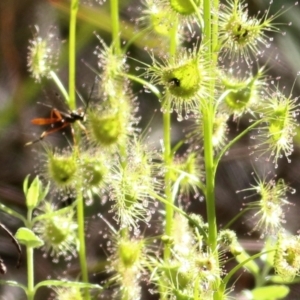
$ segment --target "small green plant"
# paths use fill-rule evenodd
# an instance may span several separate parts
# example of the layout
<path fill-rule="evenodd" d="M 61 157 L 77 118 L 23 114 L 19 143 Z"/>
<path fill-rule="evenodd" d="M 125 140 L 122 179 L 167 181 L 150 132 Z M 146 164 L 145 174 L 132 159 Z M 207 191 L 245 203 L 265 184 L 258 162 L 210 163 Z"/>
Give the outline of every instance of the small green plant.
<path fill-rule="evenodd" d="M 48 131 L 41 136 L 43 164 L 37 177 L 29 184 L 29 176 L 24 180 L 24 190 L 28 212 L 27 218 L 1 204 L 0 209 L 24 222 L 14 237 L 26 248 L 28 284 L 24 286 L 14 281 L 0 281 L 24 289 L 28 300 L 33 300 L 37 289 L 43 286 L 52 287 L 57 299 L 94 299 L 103 293 L 110 293 L 110 299 L 134 300 L 142 298 L 141 282 L 152 283 L 148 292 L 157 294 L 160 299 L 221 300 L 237 298 L 232 281 L 239 270 L 245 268 L 255 278 L 255 288 L 243 292 L 245 298 L 259 300 L 284 299 L 289 292 L 288 284 L 293 283 L 300 271 L 300 253 L 299 236 L 290 236 L 284 228 L 285 206 L 289 205 L 288 194 L 296 192 L 281 179 L 255 176 L 255 183 L 245 190 L 256 195 L 256 201 L 248 203 L 233 220 L 219 228 L 216 212 L 216 173 L 221 159 L 234 144 L 250 132 L 254 141 L 253 158 L 263 160 L 276 170 L 282 156 L 290 161 L 299 111 L 298 99 L 283 93 L 267 74 L 267 67 L 258 63 L 264 48 L 273 46 L 267 34 L 281 30 L 274 23 L 283 10 L 271 16 L 268 8 L 262 15 L 250 16 L 245 0 L 228 0 L 220 4 L 218 0 L 145 0 L 140 2 L 139 31 L 132 30 L 125 44 L 121 43 L 122 28 L 120 24 L 118 0 L 109 0 L 112 41 L 109 46 L 97 35 L 100 45 L 96 50 L 99 69 L 91 65 L 96 78 L 85 114 L 81 116 L 82 125 L 71 122 L 64 116 L 55 123 L 59 129 L 69 125 L 74 129 L 74 138 L 67 148 L 58 149 L 47 142 L 47 135 L 56 130 Z M 70 0 L 69 85 L 68 91 L 55 71 L 58 53 L 53 45 L 53 36 L 41 37 L 38 31 L 30 43 L 28 59 L 29 71 L 38 83 L 43 77 L 54 81 L 71 110 L 79 114 L 75 99 L 76 49 L 76 21 L 80 0 Z M 111 235 L 107 252 L 109 257 L 102 271 L 106 271 L 107 279 L 97 285 L 90 282 L 85 241 L 85 201 L 93 201 L 95 196 L 110 199 L 110 212 L 117 224 L 113 226 L 99 211 L 98 215 L 108 227 Z M 163 140 L 160 147 L 153 149 L 139 128 L 139 102 L 132 90 L 133 83 L 142 85 L 146 93 L 151 92 L 161 104 Z M 34 284 L 34 252 L 35 248 L 41 248 L 52 257 L 79 257 L 80 271 L 75 280 L 47 280 Z M 252 256 L 242 246 L 237 235 L 230 227 L 245 213 L 253 210 L 254 230 L 260 232 L 265 246 Z M 153 41 L 154 45 L 147 53 L 151 62 L 144 62 L 126 54 L 130 44 L 137 44 L 141 35 Z M 174 112 L 178 122 L 188 118 L 193 124 L 185 132 L 186 136 L 175 145 L 171 143 L 171 116 Z M 185 212 L 185 203 L 190 198 L 205 199 L 206 217 Z M 233 138 L 229 137 L 228 121 L 232 120 L 238 124 L 241 119 L 249 121 L 248 126 Z M 71 206 L 58 209 L 51 198 L 74 197 L 75 201 Z M 158 227 L 157 235 L 148 237 L 143 232 L 141 224 Z M 226 267 L 229 260 L 237 263 L 231 268 Z M 246 68 L 245 76 L 241 75 L 240 68 Z M 47 121 L 41 125 L 53 124 Z"/>

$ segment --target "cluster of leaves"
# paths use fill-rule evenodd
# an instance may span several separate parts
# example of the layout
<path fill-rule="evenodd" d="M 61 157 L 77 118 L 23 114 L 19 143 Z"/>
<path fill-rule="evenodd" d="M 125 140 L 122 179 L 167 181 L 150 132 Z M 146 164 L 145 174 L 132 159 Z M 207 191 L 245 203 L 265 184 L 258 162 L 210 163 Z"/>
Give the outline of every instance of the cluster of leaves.
<path fill-rule="evenodd" d="M 244 211 L 254 208 L 257 222 L 254 230 L 273 235 L 276 242 L 268 242 L 262 252 L 250 257 L 239 243 L 236 234 L 226 226 L 217 232 L 214 210 L 214 183 L 217 166 L 222 157 L 235 142 L 251 131 L 255 142 L 253 150 L 258 158 L 268 160 L 276 167 L 282 155 L 288 159 L 293 150 L 293 138 L 296 133 L 298 109 L 297 98 L 285 96 L 268 76 L 265 66 L 259 67 L 258 59 L 271 44 L 266 33 L 279 31 L 273 22 L 281 12 L 271 17 L 268 10 L 260 16 L 249 16 L 246 2 L 234 0 L 215 6 L 208 15 L 204 12 L 211 0 L 144 0 L 139 23 L 149 35 L 155 33 L 160 42 L 160 51 L 150 50 L 151 64 L 139 62 L 142 73 L 135 74 L 130 71 L 126 48 L 120 48 L 119 31 L 113 37 L 114 42 L 109 46 L 98 36 L 100 45 L 95 52 L 98 58 L 99 71 L 95 71 L 97 79 L 91 92 L 93 101 L 81 116 L 84 123 L 77 127 L 75 120 L 63 116 L 56 122 L 74 126 L 75 131 L 72 145 L 61 150 L 43 142 L 43 162 L 39 171 L 46 189 L 37 176 L 29 187 L 27 178 L 24 184 L 28 214 L 27 219 L 3 206 L 2 209 L 22 220 L 26 227 L 19 230 L 15 237 L 27 247 L 28 253 L 35 248 L 43 247 L 46 252 L 55 257 L 80 256 L 82 282 L 46 281 L 34 286 L 32 281 L 24 288 L 30 300 L 39 286 L 55 286 L 56 299 L 90 299 L 89 289 L 103 289 L 88 283 L 84 244 L 84 202 L 97 196 L 111 201 L 111 213 L 117 224 L 117 230 L 99 213 L 111 232 L 107 273 L 113 275 L 103 283 L 106 289 L 112 289 L 112 297 L 118 299 L 141 299 L 141 281 L 152 282 L 151 292 L 160 294 L 161 299 L 229 299 L 233 290 L 227 283 L 239 269 L 245 266 L 255 278 L 259 286 L 245 295 L 251 299 L 277 299 L 285 297 L 289 289 L 283 285 L 262 286 L 268 282 L 281 282 L 278 276 L 272 275 L 272 269 L 285 280 L 292 281 L 300 270 L 299 236 L 287 236 L 284 227 L 284 205 L 288 205 L 287 192 L 295 192 L 281 179 L 268 181 L 259 179 L 250 189 L 258 195 L 258 200 L 250 204 Z M 138 102 L 131 89 L 131 80 L 140 83 L 154 94 L 161 103 L 164 137 L 162 149 L 150 149 L 139 129 Z M 55 72 L 55 54 L 52 37 L 42 38 L 37 33 L 29 47 L 29 70 L 38 82 L 44 77 L 53 79 L 72 108 L 71 98 Z M 174 110 L 180 121 L 187 117 L 194 125 L 186 132 L 186 137 L 171 149 L 170 139 L 170 115 Z M 195 199 L 201 193 L 205 199 L 208 210 L 208 218 L 205 222 L 199 215 L 189 215 L 183 210 L 181 200 L 193 195 Z M 141 223 L 152 225 L 154 210 L 160 203 L 166 207 L 159 217 L 159 238 L 145 238 L 141 231 Z M 249 127 L 232 140 L 228 140 L 228 120 L 238 121 L 243 117 L 249 118 Z M 50 197 L 71 197 L 76 199 L 73 205 L 59 210 Z M 237 267 L 227 271 L 224 266 L 228 260 L 226 253 L 237 261 Z M 263 275 L 254 259 L 259 257 L 265 262 Z M 188 47 L 183 46 L 186 39 L 192 40 L 196 36 L 200 36 Z M 185 155 L 178 155 L 183 144 L 188 145 Z M 243 64 L 248 69 L 244 76 L 240 75 Z M 118 28 L 117 19 L 112 17 L 114 28 Z M 83 111 L 75 110 L 70 116 L 79 115 Z M 118 2 L 111 0 L 112 7 Z M 47 196 L 50 187 L 52 192 Z"/>

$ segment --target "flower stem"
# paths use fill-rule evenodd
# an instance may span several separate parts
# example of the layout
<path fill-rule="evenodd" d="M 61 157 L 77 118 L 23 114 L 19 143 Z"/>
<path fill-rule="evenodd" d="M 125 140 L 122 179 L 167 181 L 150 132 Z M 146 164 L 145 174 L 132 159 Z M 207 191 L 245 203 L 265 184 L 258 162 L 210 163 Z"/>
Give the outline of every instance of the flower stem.
<path fill-rule="evenodd" d="M 78 228 L 79 250 L 79 257 L 81 270 L 82 280 L 83 282 L 87 283 L 89 282 L 86 258 L 85 236 L 84 219 L 84 201 L 82 193 L 82 189 L 80 185 L 79 185 L 77 189 L 77 220 Z M 84 295 L 84 299 L 89 300 L 90 298 L 89 290 L 85 288 Z"/>
<path fill-rule="evenodd" d="M 31 247 L 27 246 L 26 253 L 27 251 L 27 278 L 28 276 L 27 283 L 27 299 L 29 300 L 33 300 L 34 298 L 34 264 L 33 253 L 34 249 Z"/>
<path fill-rule="evenodd" d="M 166 199 L 168 203 L 173 204 L 173 201 L 171 187 L 171 168 L 170 168 L 172 160 L 171 151 L 171 122 L 170 103 L 169 96 L 170 95 L 166 94 L 166 99 L 164 105 L 165 110 L 163 116 L 163 127 L 164 135 L 163 133 L 164 141 L 164 161 L 166 170 L 165 173 L 165 193 Z M 168 237 L 171 235 L 173 219 L 174 210 L 172 205 L 166 204 L 165 207 L 166 212 L 165 227 L 165 233 Z M 171 59 L 175 57 L 177 46 L 177 22 L 174 22 L 172 29 L 170 31 L 170 46 L 169 50 Z M 169 245 L 165 245 L 164 252 L 164 260 L 167 261 L 170 259 L 170 254 L 171 254 Z"/>
<path fill-rule="evenodd" d="M 59 89 L 65 99 L 66 102 L 69 102 L 69 97 L 68 93 L 62 83 L 59 78 L 54 71 L 50 71 L 50 75 L 53 80 Z"/>
<path fill-rule="evenodd" d="M 213 57 L 213 53 L 212 49 L 213 43 L 212 37 L 213 39 L 212 29 L 211 10 L 215 7 L 210 7 L 213 5 L 210 0 L 204 0 L 204 39 L 207 46 L 207 51 L 206 55 L 208 61 L 213 62 L 210 65 L 211 80 L 210 85 L 210 95 L 209 100 L 207 104 L 201 107 L 203 116 L 203 125 L 204 129 L 203 133 L 204 137 L 204 156 L 206 176 L 206 203 L 207 215 L 209 226 L 209 233 L 208 242 L 212 252 L 216 251 L 217 243 L 217 231 L 215 207 L 215 197 L 214 193 L 215 187 L 215 178 L 214 153 L 213 149 L 212 140 L 214 116 L 214 104 L 213 106 L 215 84 L 213 75 L 215 64 Z"/>
<path fill-rule="evenodd" d="M 26 247 L 27 265 L 27 299 L 29 300 L 33 300 L 34 298 L 35 291 L 34 288 L 34 248 L 29 246 Z M 32 229 L 32 209 L 28 209 L 27 214 L 27 218 L 28 228 L 31 229 Z"/>
<path fill-rule="evenodd" d="M 71 0 L 70 13 L 70 24 L 69 47 L 69 105 L 71 110 L 76 110 L 76 90 L 75 86 L 76 66 L 76 22 L 79 3 L 79 0 Z M 81 181 L 77 188 L 77 222 L 78 228 L 79 250 L 79 257 L 81 270 L 82 280 L 83 282 L 88 283 L 88 273 L 86 259 L 85 235 L 84 222 L 84 201 L 82 193 Z M 84 293 L 84 299 L 89 300 L 90 298 L 89 290 L 85 288 Z"/>
<path fill-rule="evenodd" d="M 112 0 L 110 1 L 111 17 L 112 35 L 115 54 L 121 54 L 120 34 L 119 17 L 119 1 L 117 0 Z"/>
<path fill-rule="evenodd" d="M 70 18 L 69 45 L 69 106 L 71 110 L 75 110 L 76 108 L 76 99 L 75 95 L 76 95 L 75 91 L 76 91 L 75 85 L 76 67 L 76 21 L 79 3 L 79 0 L 71 0 L 70 9 Z"/>
<path fill-rule="evenodd" d="M 216 214 L 215 191 L 215 175 L 214 152 L 212 142 L 213 128 L 215 113 L 215 108 L 214 104 L 215 100 L 215 77 L 214 75 L 217 62 L 217 51 L 216 51 L 218 43 L 218 16 L 217 12 L 219 5 L 218 0 L 204 0 L 204 35 L 203 42 L 207 47 L 206 58 L 210 66 L 210 81 L 209 92 L 210 96 L 205 104 L 201 105 L 201 109 L 203 117 L 204 154 L 205 169 L 206 175 L 206 203 L 207 219 L 209 227 L 208 228 L 208 244 L 212 253 L 214 253 L 217 262 L 219 258 L 217 246 L 217 225 Z M 217 290 L 214 294 L 214 300 L 218 300 L 222 298 L 223 290 L 220 286 L 220 280 L 216 279 L 215 285 Z M 217 279 L 220 276 L 216 276 Z"/>

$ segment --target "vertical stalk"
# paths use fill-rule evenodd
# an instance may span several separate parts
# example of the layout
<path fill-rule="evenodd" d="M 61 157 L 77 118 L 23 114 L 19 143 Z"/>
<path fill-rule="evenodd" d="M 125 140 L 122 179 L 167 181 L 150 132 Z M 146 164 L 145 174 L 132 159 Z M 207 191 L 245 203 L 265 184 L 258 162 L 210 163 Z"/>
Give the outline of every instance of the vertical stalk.
<path fill-rule="evenodd" d="M 112 0 L 110 1 L 111 15 L 112 35 L 115 52 L 115 54 L 121 54 L 120 34 L 119 17 L 119 1 L 117 0 Z"/>
<path fill-rule="evenodd" d="M 26 248 L 27 268 L 27 299 L 29 300 L 33 300 L 34 298 L 34 248 L 27 246 Z M 27 214 L 28 229 L 32 229 L 32 209 L 28 209 Z"/>
<path fill-rule="evenodd" d="M 79 4 L 79 0 L 71 0 L 70 13 L 70 23 L 69 46 L 69 105 L 71 110 L 76 110 L 76 89 L 75 85 L 76 73 L 76 24 L 78 8 Z M 82 282 L 89 283 L 87 266 L 86 259 L 85 234 L 84 221 L 84 201 L 82 191 L 82 182 L 79 182 L 76 190 L 77 194 L 77 222 L 78 228 L 79 250 L 79 257 L 81 270 Z M 90 298 L 89 290 L 85 288 L 84 293 L 84 299 L 89 300 Z M 77 151 L 78 151 L 78 147 L 74 147 Z"/>
<path fill-rule="evenodd" d="M 206 203 L 207 215 L 209 227 L 208 242 L 210 247 L 212 251 L 216 251 L 217 241 L 217 230 L 215 206 L 215 197 L 214 193 L 215 185 L 215 172 L 213 152 L 212 137 L 213 132 L 214 110 L 214 93 L 215 85 L 213 72 L 214 72 L 215 65 L 213 62 L 213 51 L 212 32 L 211 11 L 215 7 L 211 7 L 211 0 L 204 0 L 204 43 L 207 47 L 206 58 L 210 63 L 210 75 L 211 79 L 210 86 L 210 96 L 207 104 L 201 107 L 202 111 L 204 132 L 203 131 L 204 139 L 204 156 L 206 176 Z"/>
<path fill-rule="evenodd" d="M 212 135 L 213 127 L 212 120 L 214 117 L 212 110 L 206 109 L 202 112 L 203 116 L 203 121 L 204 133 L 203 131 L 204 139 L 204 156 L 206 179 L 206 202 L 207 218 L 209 226 L 208 231 L 208 243 L 210 247 L 212 252 L 216 251 L 217 245 L 217 225 L 216 221 L 215 200 L 215 174 L 213 153 L 212 140 Z"/>
<path fill-rule="evenodd" d="M 82 193 L 82 190 L 81 181 L 79 185 L 78 183 L 77 192 L 77 222 L 78 228 L 79 250 L 79 257 L 81 270 L 82 280 L 83 282 L 87 283 L 89 282 L 87 266 L 86 257 L 85 237 L 84 220 L 84 201 Z M 84 298 L 85 300 L 89 300 L 90 298 L 89 290 L 85 288 L 84 294 Z"/>
<path fill-rule="evenodd" d="M 34 249 L 31 247 L 27 246 L 26 252 L 27 258 L 27 299 L 29 300 L 33 300 L 34 298 L 34 258 L 33 259 Z"/>
<path fill-rule="evenodd" d="M 170 105 L 170 101 L 166 98 L 165 102 L 166 102 L 165 107 L 166 111 L 163 114 L 164 146 L 164 152 L 165 174 L 165 196 L 167 201 L 172 204 L 173 202 L 171 188 L 170 176 L 171 150 L 171 122 Z M 171 205 L 166 204 L 165 207 L 166 214 L 165 219 L 165 233 L 168 237 L 171 235 L 172 225 L 173 213 L 173 209 Z M 168 261 L 170 257 L 170 246 L 167 244 L 165 244 L 164 251 L 164 261 Z M 168 95 L 165 96 L 168 97 Z"/>
<path fill-rule="evenodd" d="M 206 202 L 207 218 L 209 226 L 208 231 L 208 243 L 212 252 L 215 254 L 217 261 L 219 258 L 217 244 L 217 224 L 216 215 L 215 192 L 215 175 L 214 154 L 212 142 L 213 129 L 213 125 L 215 112 L 215 108 L 214 104 L 215 100 L 215 78 L 214 74 L 217 63 L 217 57 L 218 53 L 216 51 L 218 43 L 218 16 L 217 12 L 219 7 L 219 0 L 204 0 L 204 33 L 203 44 L 207 47 L 206 58 L 210 66 L 210 83 L 209 92 L 210 96 L 206 105 L 202 105 L 200 109 L 201 109 L 203 117 L 204 153 L 204 157 L 206 177 Z M 222 299 L 222 291 L 219 290 L 220 286 L 219 280 L 217 280 L 215 284 L 216 288 L 216 292 L 214 294 L 214 300 Z"/>
<path fill-rule="evenodd" d="M 75 91 L 76 91 L 75 85 L 76 67 L 76 21 L 79 3 L 79 0 L 71 0 L 70 9 L 69 40 L 69 106 L 71 110 L 75 110 L 76 108 L 76 99 L 75 95 L 76 95 Z"/>
<path fill-rule="evenodd" d="M 170 103 L 169 96 L 167 93 L 164 105 L 163 121 L 164 139 L 164 161 L 166 170 L 165 171 L 165 193 L 166 199 L 168 203 L 173 204 L 172 194 L 171 187 L 171 181 L 170 166 L 172 162 L 171 151 L 171 122 Z M 169 49 L 170 59 L 174 59 L 176 53 L 177 45 L 177 37 L 178 23 L 176 19 L 170 31 L 170 45 Z M 170 237 L 171 234 L 172 226 L 174 210 L 172 205 L 165 204 L 165 208 L 166 212 L 165 227 L 165 234 Z M 164 259 L 165 261 L 169 260 L 170 256 L 170 249 L 169 245 L 165 245 L 164 252 Z"/>
<path fill-rule="evenodd" d="M 218 29 L 219 23 L 218 25 L 219 14 L 217 13 L 219 9 L 219 0 L 213 0 L 213 9 L 215 13 L 211 14 L 212 16 L 212 37 L 211 35 L 212 41 L 212 57 L 214 68 L 217 64 L 218 54 L 217 50 L 219 45 L 218 34 Z"/>

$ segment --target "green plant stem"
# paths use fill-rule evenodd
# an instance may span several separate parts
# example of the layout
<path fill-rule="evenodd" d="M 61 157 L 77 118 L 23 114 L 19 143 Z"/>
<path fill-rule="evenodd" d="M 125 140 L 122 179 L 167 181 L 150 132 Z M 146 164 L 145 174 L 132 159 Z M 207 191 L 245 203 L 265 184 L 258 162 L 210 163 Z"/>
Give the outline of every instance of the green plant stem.
<path fill-rule="evenodd" d="M 76 108 L 76 89 L 75 85 L 76 67 L 76 22 L 79 3 L 79 0 L 71 0 L 70 13 L 70 20 L 69 51 L 69 103 L 70 109 L 75 110 Z M 80 184 L 78 184 L 77 191 L 77 222 L 78 228 L 79 250 L 79 257 L 81 269 L 82 281 L 88 284 L 88 273 L 86 259 L 85 235 L 84 224 L 84 201 L 82 193 L 82 188 Z M 90 299 L 89 290 L 85 288 L 84 293 L 84 299 L 88 300 Z"/>
<path fill-rule="evenodd" d="M 171 127 L 170 107 L 169 99 L 166 99 L 167 104 L 166 105 L 166 111 L 163 116 L 164 139 L 164 162 L 166 166 L 165 177 L 165 196 L 169 204 L 173 204 L 172 197 L 170 177 L 170 168 L 169 168 L 171 161 L 171 156 L 170 158 L 171 151 L 171 147 L 170 143 L 171 139 L 170 135 Z M 173 213 L 173 209 L 171 205 L 166 204 L 165 207 L 166 213 L 165 234 L 169 236 L 171 235 Z M 169 260 L 170 256 L 170 249 L 167 244 L 164 249 L 164 259 L 165 261 Z"/>
<path fill-rule="evenodd" d="M 218 54 L 217 49 L 219 48 L 218 31 L 219 26 L 218 22 L 219 18 L 219 14 L 217 13 L 219 9 L 219 0 L 214 0 L 212 1 L 213 5 L 213 13 L 211 13 L 212 23 L 212 44 L 211 42 L 212 48 L 211 46 L 212 53 L 212 57 L 214 66 L 216 66 L 218 57 Z"/>
<path fill-rule="evenodd" d="M 76 69 L 76 22 L 79 3 L 79 0 L 71 0 L 70 9 L 69 41 L 69 105 L 71 110 L 75 110 L 76 108 L 76 89 L 75 85 Z"/>
<path fill-rule="evenodd" d="M 210 97 L 207 104 L 202 105 L 203 124 L 204 148 L 204 157 L 206 176 L 206 201 L 207 217 L 209 226 L 209 230 L 208 241 L 212 252 L 215 252 L 217 247 L 217 226 L 215 208 L 215 179 L 214 154 L 212 142 L 213 129 L 214 113 L 214 94 L 215 84 L 213 79 L 214 65 L 215 64 L 211 63 L 210 71 L 212 79 L 210 85 Z M 211 15 L 211 11 L 214 7 L 211 7 L 211 0 L 204 0 L 204 39 L 207 46 L 207 51 L 206 56 L 209 62 L 213 62 L 212 51 L 212 46 Z"/>
<path fill-rule="evenodd" d="M 212 112 L 206 109 L 203 113 L 203 121 L 204 133 L 203 131 L 204 139 L 204 155 L 206 178 L 206 202 L 207 218 L 209 226 L 208 231 L 209 233 L 208 238 L 208 242 L 212 252 L 215 252 L 217 249 L 217 226 L 215 208 L 215 178 L 214 174 L 215 174 L 213 154 L 212 139 L 213 125 L 211 121 L 214 117 Z"/>
<path fill-rule="evenodd" d="M 242 216 L 248 211 L 252 209 L 253 208 L 248 207 L 242 210 L 231 219 L 226 225 L 221 228 L 224 230 L 230 228 L 230 226 L 234 223 Z"/>
<path fill-rule="evenodd" d="M 148 89 L 159 99 L 162 97 L 160 92 L 157 87 L 143 79 L 131 74 L 122 73 L 123 76 L 128 78 L 138 83 L 139 83 Z"/>
<path fill-rule="evenodd" d="M 82 189 L 81 185 L 78 184 L 77 193 L 77 222 L 78 228 L 79 250 L 79 257 L 81 270 L 82 280 L 85 284 L 89 282 L 88 276 L 88 272 L 86 258 L 85 236 L 84 219 L 84 201 L 82 193 Z M 85 288 L 84 293 L 84 298 L 85 300 L 89 300 L 90 298 L 89 290 Z"/>
<path fill-rule="evenodd" d="M 171 150 L 171 115 L 170 111 L 171 109 L 170 104 L 170 100 L 167 92 L 165 100 L 163 104 L 164 108 L 163 120 L 163 124 L 164 150 L 164 161 L 166 170 L 165 173 L 165 195 L 168 203 L 173 204 L 173 200 L 171 186 L 171 165 L 172 161 Z M 165 229 L 164 233 L 168 236 L 171 236 L 174 210 L 172 205 L 166 204 L 165 207 L 166 214 L 165 221 Z M 170 31 L 170 46 L 169 51 L 171 59 L 174 59 L 176 53 L 177 45 L 177 22 L 174 22 L 172 29 Z M 165 245 L 164 250 L 164 259 L 166 263 L 170 258 L 171 251 L 169 245 Z"/>
<path fill-rule="evenodd" d="M 0 204 L 0 210 L 2 210 L 6 213 L 22 221 L 26 227 L 28 227 L 27 225 L 28 223 L 26 219 L 26 218 L 17 212 L 1 203 Z"/>
<path fill-rule="evenodd" d="M 215 78 L 214 74 L 217 63 L 217 57 L 216 46 L 218 43 L 218 23 L 218 16 L 217 12 L 219 8 L 219 0 L 204 0 L 203 6 L 204 16 L 204 38 L 203 42 L 207 49 L 205 56 L 210 66 L 210 70 L 209 70 L 211 81 L 210 79 L 209 93 L 210 97 L 205 101 L 207 102 L 201 104 L 200 110 L 202 111 L 203 119 L 204 152 L 204 158 L 206 177 L 206 206 L 208 226 L 208 244 L 212 253 L 213 252 L 217 262 L 219 259 L 217 244 L 217 225 L 216 214 L 215 191 L 215 175 L 214 152 L 212 143 L 214 119 L 215 115 L 215 109 L 214 105 L 215 101 Z M 214 294 L 214 300 L 221 300 L 225 290 L 220 285 L 220 280 L 216 279 L 215 285 L 216 291 Z"/>
<path fill-rule="evenodd" d="M 68 93 L 62 83 L 57 75 L 54 71 L 50 71 L 50 75 L 53 80 L 61 92 L 67 103 L 69 102 L 69 97 Z"/>
<path fill-rule="evenodd" d="M 29 300 L 33 300 L 34 298 L 35 291 L 34 286 L 34 248 L 32 247 L 27 246 L 26 250 L 27 266 L 27 299 Z M 32 229 L 32 209 L 28 209 L 27 214 L 27 224 L 29 229 Z"/>
<path fill-rule="evenodd" d="M 31 247 L 27 247 L 26 251 L 27 255 L 27 296 L 28 300 L 33 300 L 35 291 L 34 288 L 34 260 L 33 255 L 34 249 Z"/>
<path fill-rule="evenodd" d="M 272 249 L 270 250 L 264 251 L 256 254 L 250 257 L 230 270 L 226 276 L 225 276 L 223 280 L 223 283 L 226 287 L 226 285 L 234 274 L 241 268 L 245 265 L 250 261 L 254 261 L 257 258 L 261 257 L 265 254 L 276 251 L 274 250 L 276 249 Z"/>
<path fill-rule="evenodd" d="M 117 0 L 110 0 L 111 17 L 112 35 L 115 54 L 121 54 L 120 34 L 119 17 L 119 1 Z"/>

